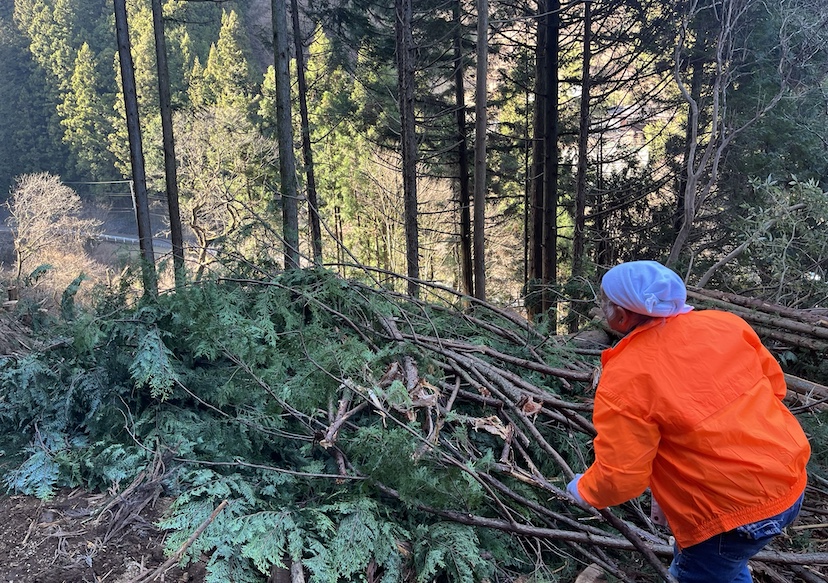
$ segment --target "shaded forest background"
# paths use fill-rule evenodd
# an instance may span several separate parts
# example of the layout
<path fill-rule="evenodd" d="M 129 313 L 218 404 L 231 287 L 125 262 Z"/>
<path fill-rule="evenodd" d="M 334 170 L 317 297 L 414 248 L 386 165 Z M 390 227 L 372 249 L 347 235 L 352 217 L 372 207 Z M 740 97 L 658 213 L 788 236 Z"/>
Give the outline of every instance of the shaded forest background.
<path fill-rule="evenodd" d="M 600 351 L 613 341 L 595 315 L 597 286 L 604 269 L 627 259 L 659 259 L 685 276 L 697 307 L 728 309 L 748 318 L 783 365 L 791 388 L 787 401 L 806 429 L 814 450 L 802 522 L 754 564 L 761 581 L 825 580 L 828 501 L 825 407 L 828 391 L 826 296 L 828 141 L 828 8 L 822 0 L 753 0 L 537 2 L 287 1 L 10 0 L 0 4 L 0 183 L 9 242 L 2 248 L 4 303 L 0 372 L 0 468 L 7 490 L 50 500 L 65 488 L 86 488 L 108 496 L 97 519 L 119 518 L 108 533 L 127 527 L 131 513 L 162 496 L 171 501 L 159 525 L 168 532 L 167 552 L 185 565 L 200 563 L 208 581 L 566 581 L 591 562 L 619 581 L 650 581 L 662 574 L 671 551 L 666 532 L 648 521 L 646 496 L 599 515 L 576 508 L 561 488 L 591 457 L 591 399 Z M 132 68 L 119 56 L 113 5 L 126 7 Z M 153 8 L 162 8 L 168 85 L 159 62 Z M 61 558 L 97 577 L 94 551 Z M 177 271 L 174 232 L 181 222 L 183 270 Z M 165 126 L 164 92 L 169 88 L 170 126 Z"/>
<path fill-rule="evenodd" d="M 750 292 L 790 305 L 813 306 L 824 297 L 823 190 L 826 177 L 826 11 L 821 2 L 652 2 L 490 3 L 485 60 L 478 59 L 477 5 L 458 1 L 411 4 L 411 46 L 403 47 L 395 32 L 393 3 L 329 2 L 295 6 L 298 19 L 288 29 L 293 130 L 295 165 L 286 197 L 278 147 L 276 77 L 270 5 L 266 2 L 164 2 L 163 9 L 181 216 L 187 236 L 190 273 L 202 275 L 218 251 L 242 254 L 252 262 L 283 262 L 285 201 L 298 202 L 298 244 L 304 266 L 319 261 L 348 276 L 351 263 L 439 282 L 482 299 L 491 298 L 541 316 L 554 306 L 583 316 L 593 295 L 587 283 L 620 259 L 645 258 L 664 260 L 694 283 Z M 129 202 L 132 172 L 111 3 L 100 0 L 14 0 L 1 9 L 0 192 L 7 193 L 23 174 L 46 172 L 74 188 L 85 203 Z M 162 211 L 151 218 L 153 234 L 170 233 L 151 2 L 129 2 L 129 31 L 148 191 Z M 401 115 L 400 82 L 410 76 L 413 126 Z M 483 96 L 476 84 L 478 62 L 487 62 Z M 403 48 L 413 56 L 405 72 L 396 65 Z M 410 136 L 415 146 L 404 161 L 402 143 Z M 299 47 L 302 76 L 295 65 Z"/>

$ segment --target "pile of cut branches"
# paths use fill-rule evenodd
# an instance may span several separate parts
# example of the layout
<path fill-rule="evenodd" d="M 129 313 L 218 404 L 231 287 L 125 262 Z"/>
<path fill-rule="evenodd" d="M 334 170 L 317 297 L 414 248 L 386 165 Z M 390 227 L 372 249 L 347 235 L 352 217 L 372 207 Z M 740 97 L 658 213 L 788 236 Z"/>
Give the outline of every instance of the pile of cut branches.
<path fill-rule="evenodd" d="M 665 574 L 672 551 L 666 531 L 649 521 L 646 496 L 608 511 L 583 511 L 564 492 L 566 482 L 591 461 L 591 399 L 598 355 L 496 306 L 457 296 L 445 289 L 422 286 L 424 301 L 319 271 L 298 271 L 267 280 L 226 280 L 195 286 L 131 308 L 109 294 L 96 313 L 79 315 L 59 331 L 75 341 L 57 345 L 32 359 L 6 360 L 0 370 L 0 385 L 6 398 L 0 410 L 0 430 L 22 426 L 32 437 L 5 480 L 14 489 L 48 495 L 49 489 L 81 479 L 85 485 L 111 489 L 114 478 L 127 484 L 141 467 L 163 457 L 166 466 L 165 491 L 176 497 L 167 520 L 170 552 L 185 548 L 184 562 L 207 556 L 211 581 L 256 580 L 280 569 L 316 581 L 484 580 L 493 579 L 571 580 L 584 565 L 593 563 L 621 581 L 650 581 Z M 791 536 L 758 555 L 755 567 L 767 581 L 822 580 L 828 560 L 824 547 L 828 493 L 817 464 L 802 516 Z M 815 407 L 799 411 L 804 426 L 821 427 Z"/>
<path fill-rule="evenodd" d="M 766 345 L 783 361 L 791 354 L 798 353 L 811 356 L 821 361 L 823 355 L 828 349 L 828 309 L 822 308 L 795 309 L 742 295 L 690 287 L 688 291 L 688 300 L 698 308 L 724 310 L 738 315 L 751 324 Z M 791 403 L 805 409 L 825 410 L 828 402 L 828 388 L 823 383 L 824 372 L 819 370 L 818 378 L 802 378 L 802 375 L 786 374 Z"/>
<path fill-rule="evenodd" d="M 828 309 L 821 308 L 799 309 L 790 308 L 758 299 L 736 294 L 691 287 L 687 289 L 689 301 L 699 307 L 706 307 L 724 310 L 737 314 L 750 323 L 760 336 L 767 341 L 773 342 L 782 347 L 797 348 L 823 352 L 828 349 Z"/>

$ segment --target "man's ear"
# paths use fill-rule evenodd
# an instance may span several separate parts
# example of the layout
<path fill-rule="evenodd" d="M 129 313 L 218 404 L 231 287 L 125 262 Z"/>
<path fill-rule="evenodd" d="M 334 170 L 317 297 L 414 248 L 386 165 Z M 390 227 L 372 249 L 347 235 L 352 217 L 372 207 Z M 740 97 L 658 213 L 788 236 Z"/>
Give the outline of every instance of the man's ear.
<path fill-rule="evenodd" d="M 607 322 L 612 329 L 617 332 L 623 334 L 627 334 L 640 323 L 641 319 L 640 315 L 624 308 L 616 304 L 611 304 L 610 309 L 611 311 L 607 313 Z"/>
<path fill-rule="evenodd" d="M 617 321 L 622 327 L 626 327 L 629 323 L 632 317 L 631 312 L 620 306 L 615 305 L 616 317 Z"/>

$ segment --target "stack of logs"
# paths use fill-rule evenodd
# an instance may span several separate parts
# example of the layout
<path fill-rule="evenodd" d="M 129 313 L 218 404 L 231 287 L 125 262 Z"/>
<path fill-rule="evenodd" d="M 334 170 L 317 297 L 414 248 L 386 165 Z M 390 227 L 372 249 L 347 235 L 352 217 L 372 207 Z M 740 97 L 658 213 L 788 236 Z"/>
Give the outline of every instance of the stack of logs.
<path fill-rule="evenodd" d="M 813 352 L 817 354 L 824 354 L 828 349 L 828 309 L 813 308 L 799 310 L 740 295 L 705 289 L 688 287 L 688 302 L 700 309 L 720 309 L 738 315 L 751 324 L 766 345 L 777 355 L 793 350 Z M 786 373 L 786 379 L 791 401 L 797 401 L 800 406 L 823 410 L 828 408 L 828 388 L 824 385 Z"/>

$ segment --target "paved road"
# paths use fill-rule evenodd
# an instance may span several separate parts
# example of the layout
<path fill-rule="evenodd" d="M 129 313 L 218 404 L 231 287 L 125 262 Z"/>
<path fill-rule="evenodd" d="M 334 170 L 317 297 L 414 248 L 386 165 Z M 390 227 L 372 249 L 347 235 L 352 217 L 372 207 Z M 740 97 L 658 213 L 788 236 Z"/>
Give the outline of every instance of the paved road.
<path fill-rule="evenodd" d="M 140 240 L 136 237 L 126 235 L 106 234 L 96 235 L 95 239 L 107 242 L 138 245 Z M 168 251 L 172 250 L 172 245 L 169 240 L 161 238 L 152 238 L 153 251 L 158 252 L 159 250 Z"/>
<path fill-rule="evenodd" d="M 139 238 L 131 235 L 108 233 L 104 233 L 95 236 L 95 240 L 128 245 L 139 245 Z M 153 250 L 156 253 L 165 253 L 172 250 L 172 244 L 168 239 L 160 238 L 152 238 Z M 4 224 L 0 224 L 0 234 L 11 234 L 11 229 Z"/>

